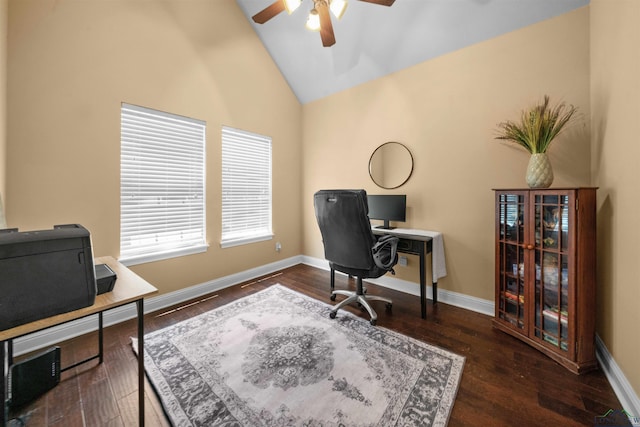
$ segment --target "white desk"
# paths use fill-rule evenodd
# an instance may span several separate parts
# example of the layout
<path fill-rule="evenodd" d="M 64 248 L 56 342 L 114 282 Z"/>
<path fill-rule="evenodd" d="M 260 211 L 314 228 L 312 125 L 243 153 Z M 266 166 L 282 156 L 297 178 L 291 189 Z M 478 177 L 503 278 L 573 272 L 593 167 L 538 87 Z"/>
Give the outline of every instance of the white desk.
<path fill-rule="evenodd" d="M 398 244 L 398 252 L 419 255 L 420 263 L 420 284 L 421 318 L 426 319 L 426 258 L 427 254 L 431 254 L 431 266 L 433 298 L 433 303 L 437 305 L 437 283 L 439 278 L 446 276 L 446 267 L 444 255 L 443 241 L 442 234 L 438 232 L 424 230 L 399 228 L 387 229 L 372 227 L 373 233 L 377 235 L 392 235 L 398 237 L 400 240 Z"/>

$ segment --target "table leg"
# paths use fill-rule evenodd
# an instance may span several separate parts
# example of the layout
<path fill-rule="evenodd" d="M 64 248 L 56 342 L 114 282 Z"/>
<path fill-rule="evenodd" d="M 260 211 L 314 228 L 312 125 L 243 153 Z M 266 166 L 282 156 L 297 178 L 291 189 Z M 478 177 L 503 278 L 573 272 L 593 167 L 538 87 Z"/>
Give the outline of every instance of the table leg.
<path fill-rule="evenodd" d="M 437 281 L 432 281 L 432 296 L 433 306 L 437 305 L 438 301 L 437 291 L 438 291 L 437 285 Z M 434 276 L 433 267 L 433 259 L 432 242 L 429 242 L 428 252 L 432 253 L 431 254 L 430 258 L 430 263 L 431 267 L 430 270 L 432 277 Z"/>
<path fill-rule="evenodd" d="M 101 310 L 98 317 L 99 323 L 99 364 L 103 364 L 103 313 Z"/>
<path fill-rule="evenodd" d="M 8 369 L 9 367 L 7 357 L 7 352 L 5 349 L 7 342 L 3 340 L 0 344 L 0 375 L 2 378 L 2 386 L 0 390 L 0 400 L 2 404 L 2 408 L 0 410 L 0 416 L 1 426 L 6 426 L 7 424 L 8 409 L 7 400 L 7 391 Z"/>
<path fill-rule="evenodd" d="M 435 306 L 438 302 L 438 298 L 437 295 L 438 289 L 437 285 L 438 286 L 437 282 L 432 282 L 432 292 L 433 298 L 432 296 L 433 303 Z"/>
<path fill-rule="evenodd" d="M 143 300 L 141 297 L 136 303 L 138 318 L 138 390 L 139 412 L 139 425 L 144 426 L 145 407 L 144 384 L 144 342 L 143 344 L 144 336 L 144 321 Z"/>
<path fill-rule="evenodd" d="M 14 360 L 13 359 L 13 339 L 9 339 L 8 341 L 7 339 L 7 346 L 8 358 L 7 356 L 8 365 L 9 367 L 13 365 Z M 8 375 L 8 371 L 5 371 L 7 374 Z"/>
<path fill-rule="evenodd" d="M 426 283 L 425 274 L 426 276 L 425 261 L 426 256 L 424 246 L 423 244 L 419 255 L 420 261 L 420 265 L 419 267 L 420 271 L 419 276 L 420 274 L 420 289 L 421 311 L 421 318 L 426 320 Z"/>

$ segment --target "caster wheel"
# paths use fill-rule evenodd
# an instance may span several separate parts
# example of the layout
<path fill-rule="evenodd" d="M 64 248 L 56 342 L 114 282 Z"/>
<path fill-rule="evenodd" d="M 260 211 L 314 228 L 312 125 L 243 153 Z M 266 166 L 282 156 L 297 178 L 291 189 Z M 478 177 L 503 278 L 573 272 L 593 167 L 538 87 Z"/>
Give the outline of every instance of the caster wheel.
<path fill-rule="evenodd" d="M 387 305 L 386 303 L 386 309 L 389 313 L 392 309 L 392 304 L 388 303 Z"/>
<path fill-rule="evenodd" d="M 336 296 L 337 295 L 333 294 L 330 296 L 330 300 L 332 301 L 335 301 L 336 300 Z"/>
<path fill-rule="evenodd" d="M 377 320 L 376 319 L 372 319 L 371 318 L 370 323 L 372 326 L 376 326 L 377 322 Z"/>
<path fill-rule="evenodd" d="M 333 319 L 336 317 L 336 312 L 332 311 L 331 311 L 329 315 L 330 318 Z"/>

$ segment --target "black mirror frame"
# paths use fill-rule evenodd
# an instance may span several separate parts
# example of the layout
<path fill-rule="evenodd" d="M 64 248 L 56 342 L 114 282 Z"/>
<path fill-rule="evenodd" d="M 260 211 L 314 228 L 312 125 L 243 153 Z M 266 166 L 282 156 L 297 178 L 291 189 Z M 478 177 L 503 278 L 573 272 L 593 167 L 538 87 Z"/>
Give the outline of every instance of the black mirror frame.
<path fill-rule="evenodd" d="M 393 141 L 389 141 L 382 144 L 375 149 L 370 157 L 369 162 L 369 174 L 372 180 L 375 184 L 381 188 L 386 189 L 393 189 L 398 188 L 405 184 L 409 180 L 412 175 L 414 167 L 414 161 L 413 156 L 410 150 L 402 143 Z M 399 184 L 395 186 L 391 187 L 387 187 L 377 182 L 372 173 L 371 166 L 372 168 L 372 161 L 376 153 L 388 144 L 395 144 L 400 146 L 406 150 L 409 155 L 411 162 L 411 168 L 408 174 L 404 180 Z"/>

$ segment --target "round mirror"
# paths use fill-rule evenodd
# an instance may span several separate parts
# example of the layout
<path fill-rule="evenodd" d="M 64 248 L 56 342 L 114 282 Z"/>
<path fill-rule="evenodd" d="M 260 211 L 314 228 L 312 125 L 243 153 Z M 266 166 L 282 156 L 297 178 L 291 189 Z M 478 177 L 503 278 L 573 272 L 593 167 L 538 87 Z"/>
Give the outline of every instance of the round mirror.
<path fill-rule="evenodd" d="M 369 163 L 369 173 L 375 184 L 384 189 L 392 189 L 397 188 L 407 182 L 411 175 L 413 170 L 413 158 L 408 148 L 402 144 L 397 142 L 388 142 L 379 146 L 372 154 Z"/>

